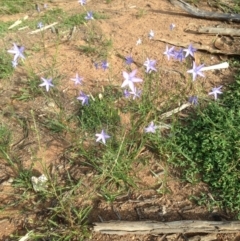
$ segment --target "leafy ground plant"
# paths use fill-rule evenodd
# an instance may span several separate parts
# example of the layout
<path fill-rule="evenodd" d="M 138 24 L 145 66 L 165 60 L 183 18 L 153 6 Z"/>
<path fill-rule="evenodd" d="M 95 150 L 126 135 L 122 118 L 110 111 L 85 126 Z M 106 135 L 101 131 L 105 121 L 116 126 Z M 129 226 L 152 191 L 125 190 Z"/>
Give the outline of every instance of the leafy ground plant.
<path fill-rule="evenodd" d="M 169 163 L 174 167 L 180 168 L 182 174 L 182 178 L 192 183 L 196 183 L 202 181 L 208 184 L 214 197 L 211 204 L 231 209 L 233 211 L 240 211 L 240 197 L 239 192 L 240 184 L 239 180 L 240 164 L 239 162 L 240 158 L 240 129 L 239 125 L 240 117 L 239 107 L 240 83 L 239 75 L 234 83 L 228 86 L 228 91 L 225 91 L 221 99 L 215 102 L 202 102 L 190 112 L 188 117 L 178 121 L 175 123 L 170 133 L 159 142 L 166 147 L 165 151 L 169 153 Z M 157 145 L 156 140 L 154 140 L 154 145 Z"/>

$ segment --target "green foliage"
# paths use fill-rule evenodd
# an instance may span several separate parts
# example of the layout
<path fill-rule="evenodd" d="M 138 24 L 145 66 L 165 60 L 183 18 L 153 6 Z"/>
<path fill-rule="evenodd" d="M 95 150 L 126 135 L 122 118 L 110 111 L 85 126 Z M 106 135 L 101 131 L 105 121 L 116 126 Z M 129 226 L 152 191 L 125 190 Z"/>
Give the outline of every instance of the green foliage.
<path fill-rule="evenodd" d="M 88 36 L 88 44 L 86 45 L 82 45 L 78 47 L 80 51 L 88 55 L 96 55 L 98 60 L 99 59 L 102 60 L 106 60 L 108 55 L 108 53 L 112 47 L 112 40 L 110 39 L 104 39 L 97 37 L 92 31 Z"/>
<path fill-rule="evenodd" d="M 32 175 L 33 177 L 32 170 L 33 169 L 19 169 L 18 173 L 17 174 L 16 178 L 14 178 L 13 186 L 16 188 L 24 188 L 26 190 L 30 190 L 32 189 L 31 180 L 30 182 Z"/>
<path fill-rule="evenodd" d="M 0 79 L 3 79 L 8 77 L 12 75 L 14 71 L 14 69 L 11 64 L 12 59 L 10 54 L 8 53 L 4 50 L 3 49 L 0 53 Z"/>
<path fill-rule="evenodd" d="M 28 101 L 33 99 L 38 96 L 42 93 L 42 91 L 39 87 L 39 77 L 34 74 L 30 74 L 32 75 L 28 77 L 28 78 L 24 84 L 25 85 L 24 88 L 20 88 L 19 92 L 15 94 L 15 95 L 11 97 L 20 101 Z"/>
<path fill-rule="evenodd" d="M 85 22 L 87 21 L 85 19 L 86 13 L 81 13 L 83 14 L 78 14 L 72 15 L 64 19 L 63 24 L 69 26 L 69 27 L 73 27 L 84 23 Z"/>
<path fill-rule="evenodd" d="M 162 142 L 166 141 L 165 146 L 168 154 L 170 150 L 169 161 L 174 167 L 180 168 L 183 178 L 193 183 L 201 180 L 208 184 L 219 206 L 230 208 L 231 210 L 240 211 L 240 196 L 239 192 L 240 186 L 240 124 L 240 101 L 239 97 L 240 93 L 240 78 L 237 78 L 236 82 L 229 86 L 229 90 L 225 91 L 220 101 L 212 101 L 206 105 L 199 106 L 186 118 L 180 122 L 176 122 L 170 134 Z M 160 145 L 161 139 L 158 145 L 160 150 Z"/>
<path fill-rule="evenodd" d="M 82 128 L 91 131 L 100 131 L 105 128 L 112 131 L 117 130 L 115 129 L 119 126 L 120 120 L 120 116 L 119 118 L 118 112 L 114 106 L 108 99 L 113 97 L 105 95 L 103 93 L 103 98 L 96 97 L 93 101 L 90 96 L 90 101 L 89 105 L 85 106 L 81 106 L 79 112 L 79 120 Z"/>
<path fill-rule="evenodd" d="M 3 125 L 0 125 L 0 156 L 5 156 L 5 151 L 6 153 L 9 146 L 11 139 L 11 133 L 7 127 Z"/>
<path fill-rule="evenodd" d="M 0 14 L 14 14 L 26 11 L 32 9 L 34 9 L 35 5 L 33 1 L 19 0 L 0 0 Z"/>
<path fill-rule="evenodd" d="M 41 21 L 46 25 L 46 24 L 50 24 L 54 22 L 60 17 L 61 17 L 65 14 L 63 10 L 59 8 L 57 8 L 50 10 L 46 11 L 46 13 L 38 20 Z"/>
<path fill-rule="evenodd" d="M 0 22 L 0 36 L 4 35 L 8 30 L 8 29 L 11 25 L 13 22 L 11 21 L 5 22 L 1 21 L 3 22 Z"/>

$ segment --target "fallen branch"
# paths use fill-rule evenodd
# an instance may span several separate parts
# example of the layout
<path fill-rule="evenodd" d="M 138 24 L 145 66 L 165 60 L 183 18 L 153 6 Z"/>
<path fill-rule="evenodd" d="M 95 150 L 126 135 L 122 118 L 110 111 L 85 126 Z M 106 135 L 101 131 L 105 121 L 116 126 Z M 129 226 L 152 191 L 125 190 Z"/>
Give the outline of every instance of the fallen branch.
<path fill-rule="evenodd" d="M 185 11 L 192 15 L 197 17 L 209 19 L 226 20 L 231 21 L 240 22 L 240 14 L 221 13 L 215 12 L 205 11 L 194 7 L 187 3 L 182 0 L 169 0 L 172 4 L 181 8 Z"/>
<path fill-rule="evenodd" d="M 228 51 L 227 51 L 216 49 L 207 45 L 195 43 L 191 46 L 198 50 L 204 50 L 210 53 L 215 54 L 233 55 L 240 55 L 240 50 L 232 51 L 234 52 Z M 176 41 L 174 40 L 169 40 L 165 39 L 161 38 L 163 39 L 157 39 L 154 41 L 159 41 L 170 44 L 171 45 L 182 47 L 184 47 L 185 48 L 189 46 L 189 42 L 185 43 Z"/>
<path fill-rule="evenodd" d="M 23 21 L 29 18 L 27 17 L 29 16 L 26 16 L 22 19 L 24 20 L 18 20 L 11 25 L 8 29 L 11 29 L 21 24 L 22 22 Z"/>
<path fill-rule="evenodd" d="M 219 35 L 232 36 L 240 36 L 240 31 L 239 29 L 231 28 L 226 28 L 210 27 L 200 27 L 195 30 L 190 29 L 186 29 L 185 32 L 189 32 L 205 34 Z"/>
<path fill-rule="evenodd" d="M 105 234 L 115 234 L 119 235 L 132 234 L 160 234 L 181 233 L 185 233 L 183 234 L 190 233 L 235 233 L 240 232 L 240 221 L 234 221 L 233 222 L 227 221 L 223 222 L 209 221 L 196 221 L 192 220 L 188 221 L 184 220 L 182 221 L 166 222 L 144 221 L 137 221 L 133 222 L 123 221 L 115 221 L 98 223 L 94 223 L 93 231 L 98 232 Z"/>
<path fill-rule="evenodd" d="M 57 22 L 55 22 L 51 24 L 43 27 L 39 29 L 29 32 L 28 34 L 34 34 L 39 32 L 44 31 L 52 27 L 57 24 L 59 23 Z"/>
<path fill-rule="evenodd" d="M 182 105 L 181 106 L 174 109 L 165 113 L 160 116 L 162 118 L 167 118 L 174 114 L 175 114 L 192 105 L 191 103 L 186 103 Z"/>

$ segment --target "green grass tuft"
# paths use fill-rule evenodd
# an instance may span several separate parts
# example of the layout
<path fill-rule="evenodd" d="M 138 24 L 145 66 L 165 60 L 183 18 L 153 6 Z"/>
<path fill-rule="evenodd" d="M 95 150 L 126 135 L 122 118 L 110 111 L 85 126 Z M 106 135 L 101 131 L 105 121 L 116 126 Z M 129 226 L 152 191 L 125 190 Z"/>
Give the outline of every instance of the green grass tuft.
<path fill-rule="evenodd" d="M 4 50 L 3 49 L 0 53 L 0 79 L 3 79 L 8 77 L 12 75 L 14 71 L 14 68 L 13 68 L 11 63 L 12 59 L 12 58 L 11 54 L 8 53 Z"/>
<path fill-rule="evenodd" d="M 231 84 L 228 90 L 224 92 L 221 99 L 217 101 L 212 101 L 207 104 L 201 104 L 190 113 L 189 116 L 181 121 L 177 121 L 173 127 L 171 133 L 160 140 L 155 139 L 153 145 L 157 146 L 163 151 L 162 146 L 165 146 L 165 154 L 170 153 L 168 159 L 171 165 L 175 167 L 180 168 L 183 178 L 191 183 L 195 183 L 201 180 L 209 185 L 211 191 L 214 196 L 215 202 L 212 203 L 221 207 L 226 207 L 233 211 L 240 211 L 240 196 L 239 192 L 240 186 L 240 124 L 240 110 L 239 112 L 240 101 L 239 97 L 240 93 L 240 75 L 235 83 Z"/>
<path fill-rule="evenodd" d="M 82 128 L 91 132 L 94 131 L 101 131 L 101 129 L 105 128 L 112 131 L 116 130 L 120 123 L 120 118 L 116 109 L 109 99 L 113 97 L 105 95 L 104 94 L 103 92 L 103 98 L 95 97 L 95 101 L 90 98 L 90 104 L 86 106 L 81 106 L 80 108 L 78 117 Z"/>
<path fill-rule="evenodd" d="M 9 147 L 11 139 L 11 133 L 9 129 L 5 126 L 4 125 L 0 125 L 0 153 L 1 157 L 5 156 L 5 154 L 7 151 Z"/>
<path fill-rule="evenodd" d="M 0 0 L 0 14 L 9 14 L 9 15 L 27 11 L 35 8 L 35 5 L 33 1 L 19 0 Z"/>

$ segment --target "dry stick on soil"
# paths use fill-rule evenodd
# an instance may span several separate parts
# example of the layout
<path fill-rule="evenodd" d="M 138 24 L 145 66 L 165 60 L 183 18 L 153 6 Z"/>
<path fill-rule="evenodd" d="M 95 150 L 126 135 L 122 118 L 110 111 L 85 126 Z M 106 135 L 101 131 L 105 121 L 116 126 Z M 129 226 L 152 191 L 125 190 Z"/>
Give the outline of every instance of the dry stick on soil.
<path fill-rule="evenodd" d="M 164 119 L 162 118 L 167 118 L 174 114 L 175 114 L 192 105 L 191 103 L 186 103 L 182 105 L 181 106 L 176 108 L 161 115 L 160 118 Z"/>
<path fill-rule="evenodd" d="M 48 29 L 52 27 L 57 24 L 59 23 L 57 22 L 55 22 L 51 24 L 36 30 L 30 32 L 27 34 L 34 34 Z"/>
<path fill-rule="evenodd" d="M 210 52 L 208 53 L 217 54 L 234 55 L 240 55 L 240 49 L 238 52 L 237 50 L 234 52 L 227 51 L 215 49 L 207 45 L 200 44 L 196 43 L 192 44 L 192 46 L 199 50 L 204 50 Z M 180 42 L 173 40 L 168 40 L 163 38 L 161 39 L 157 39 L 154 41 L 158 41 L 170 44 L 176 46 L 183 47 L 185 48 L 189 46 L 189 41 L 188 43 Z"/>
<path fill-rule="evenodd" d="M 186 29 L 185 32 L 198 33 L 210 34 L 215 35 L 221 35 L 236 36 L 240 36 L 240 30 L 233 28 L 226 28 L 210 27 L 200 27 L 195 30 L 190 29 Z"/>
<path fill-rule="evenodd" d="M 181 8 L 185 11 L 192 15 L 197 17 L 209 19 L 226 20 L 231 21 L 240 22 L 240 14 L 234 14 L 226 13 L 228 14 L 222 13 L 213 12 L 201 10 L 190 5 L 182 0 L 169 0 L 172 4 Z"/>
<path fill-rule="evenodd" d="M 93 231 L 98 232 L 105 234 L 115 234 L 119 235 L 132 234 L 160 234 L 183 233 L 185 234 L 190 233 L 235 233 L 240 232 L 240 221 L 223 221 L 225 222 L 208 221 L 182 220 L 184 221 L 165 222 L 145 221 L 137 221 L 133 222 L 125 221 L 115 221 L 99 223 L 94 223 Z"/>

